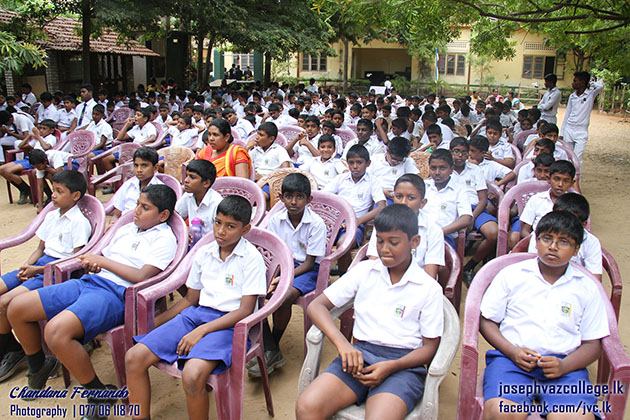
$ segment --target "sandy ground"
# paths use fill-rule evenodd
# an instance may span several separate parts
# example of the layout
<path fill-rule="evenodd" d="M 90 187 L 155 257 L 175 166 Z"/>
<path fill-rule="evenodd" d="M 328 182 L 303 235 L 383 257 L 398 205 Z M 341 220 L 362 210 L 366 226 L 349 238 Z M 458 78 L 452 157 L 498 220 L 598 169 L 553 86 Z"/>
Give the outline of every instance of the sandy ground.
<path fill-rule="evenodd" d="M 589 141 L 586 151 L 583 173 L 582 188 L 591 205 L 593 233 L 599 237 L 603 246 L 617 259 L 623 276 L 630 273 L 630 251 L 627 238 L 630 234 L 630 226 L 622 221 L 623 215 L 630 206 L 630 188 L 626 182 L 630 177 L 630 151 L 628 147 L 630 122 L 622 122 L 620 118 L 594 112 L 592 116 Z M 289 363 L 270 378 L 276 419 L 293 419 L 298 378 L 303 358 L 303 336 L 302 311 L 297 307 L 282 344 L 282 350 Z M 152 419 L 186 419 L 185 399 L 180 381 L 152 368 L 151 377 L 153 386 Z M 7 237 L 21 231 L 34 216 L 36 212 L 32 206 L 9 205 L 6 199 L 6 184 L 0 181 L 0 237 Z M 460 358 L 458 354 L 440 390 L 440 419 L 455 419 L 459 378 Z M 270 419 L 266 411 L 261 383 L 246 378 L 244 402 L 244 419 Z M 20 400 L 12 400 L 9 395 L 12 388 L 26 385 L 25 370 L 0 385 L 0 419 L 19 418 L 10 414 L 11 403 L 25 408 L 27 404 Z M 93 352 L 92 359 L 100 379 L 105 383 L 116 383 L 108 346 L 104 345 Z M 36 242 L 32 241 L 19 247 L 1 253 L 2 273 L 16 268 L 28 257 Z M 72 418 L 72 407 L 77 402 L 69 399 L 37 401 L 27 405 L 33 407 L 53 407 L 58 406 L 70 408 L 67 417 Z M 626 308 L 630 302 L 630 293 L 625 292 L 623 297 L 620 326 L 630 322 L 630 312 Z M 336 355 L 331 345 L 326 343 L 322 364 L 327 365 Z M 630 343 L 630 331 L 622 328 L 620 332 L 622 342 L 626 351 Z M 64 384 L 60 377 L 47 381 L 55 389 L 62 389 Z M 216 419 L 216 410 L 211 396 L 210 419 Z M 561 109 L 558 120 L 562 121 L 565 109 Z M 77 386 L 74 379 L 71 386 Z"/>

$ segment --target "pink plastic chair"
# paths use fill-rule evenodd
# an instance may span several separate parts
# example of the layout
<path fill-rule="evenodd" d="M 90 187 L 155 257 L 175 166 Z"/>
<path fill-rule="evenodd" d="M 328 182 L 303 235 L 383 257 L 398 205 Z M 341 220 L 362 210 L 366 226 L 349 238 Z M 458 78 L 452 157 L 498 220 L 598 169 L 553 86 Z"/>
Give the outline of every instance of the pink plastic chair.
<path fill-rule="evenodd" d="M 309 304 L 327 288 L 330 282 L 330 269 L 333 262 L 350 250 L 355 242 L 355 234 L 357 227 L 354 210 L 346 200 L 336 195 L 320 191 L 311 191 L 313 199 L 309 205 L 311 209 L 323 219 L 327 229 L 327 241 L 325 257 L 320 262 L 316 288 L 312 291 L 298 298 L 295 304 L 302 307 L 304 314 L 304 336 L 313 324 L 306 314 L 306 310 Z M 262 229 L 266 228 L 271 217 L 285 209 L 284 205 L 280 200 L 269 212 L 260 225 Z M 346 236 L 344 241 L 337 244 L 337 249 L 333 252 L 333 246 L 344 221 L 346 225 Z"/>
<path fill-rule="evenodd" d="M 156 276 L 130 286 L 125 291 L 125 307 L 124 324 L 98 335 L 96 339 L 100 341 L 104 341 L 109 344 L 111 351 L 118 383 L 121 388 L 126 385 L 126 380 L 124 360 L 126 352 L 131 348 L 133 335 L 137 334 L 136 301 L 138 292 L 167 278 L 175 269 L 187 251 L 188 243 L 188 230 L 184 221 L 180 216 L 174 213 L 168 222 L 177 240 L 177 249 L 174 259 L 168 267 Z M 119 220 L 107 232 L 89 252 L 99 254 L 110 243 L 117 230 L 124 225 L 133 223 L 134 212 L 127 212 L 121 216 Z M 68 280 L 72 272 L 80 268 L 80 263 L 73 259 L 62 264 L 56 265 L 54 269 L 55 274 L 54 279 L 55 284 L 63 282 Z M 67 388 L 70 382 L 69 373 L 63 366 L 64 383 Z"/>
<path fill-rule="evenodd" d="M 523 159 L 522 154 L 517 146 L 513 144 L 509 143 L 508 143 L 510 146 L 514 155 L 515 161 L 515 166 L 519 164 Z"/>
<path fill-rule="evenodd" d="M 55 265 L 63 262 L 67 260 L 73 260 L 77 256 L 86 253 L 93 247 L 103 234 L 105 226 L 105 213 L 102 203 L 96 198 L 86 194 L 79 200 L 77 204 L 84 215 L 90 222 L 92 229 L 92 234 L 90 239 L 86 245 L 77 253 L 67 258 L 57 260 L 46 265 L 44 269 L 44 284 L 51 284 L 52 274 L 52 269 Z M 23 231 L 11 237 L 0 240 L 0 251 L 22 244 L 34 237 L 36 232 L 48 213 L 56 209 L 51 202 L 27 226 Z"/>
<path fill-rule="evenodd" d="M 268 285 L 279 269 L 280 281 L 272 297 L 265 303 L 263 297 L 259 299 L 259 309 L 234 325 L 234 335 L 231 367 L 222 373 L 210 375 L 207 384 L 214 390 L 219 420 L 233 419 L 238 420 L 242 418 L 245 364 L 255 356 L 261 368 L 264 391 L 269 415 L 274 415 L 271 393 L 264 358 L 264 351 L 262 343 L 262 321 L 278 309 L 286 297 L 293 280 L 294 265 L 290 250 L 282 240 L 270 232 L 254 227 L 245 237 L 256 246 L 263 256 L 267 267 L 267 283 Z M 203 246 L 214 240 L 213 234 L 209 233 L 202 238 L 190 251 L 170 277 L 163 281 L 139 292 L 137 296 L 138 334 L 146 334 L 154 328 L 156 301 L 181 287 L 186 282 L 195 254 Z M 181 373 L 176 364 L 157 363 L 156 367 L 174 377 L 181 377 Z M 252 346 L 247 349 L 248 336 Z"/>
<path fill-rule="evenodd" d="M 357 136 L 355 132 L 349 129 L 335 129 L 335 134 L 339 136 L 341 138 L 343 146 L 345 147 L 348 142 L 352 140 L 357 139 Z"/>
<path fill-rule="evenodd" d="M 89 177 L 87 169 L 88 169 L 89 160 L 88 156 L 94 148 L 96 140 L 94 133 L 86 130 L 81 130 L 71 133 L 68 137 L 70 144 L 70 152 L 72 156 L 68 161 L 67 168 L 72 169 L 73 160 L 77 161 L 79 165 L 77 169 L 80 172 L 88 179 Z"/>
<path fill-rule="evenodd" d="M 579 159 L 571 147 L 567 146 L 566 144 L 559 140 L 555 145 L 556 149 L 560 149 L 564 151 L 567 155 L 569 159 L 574 166 L 576 170 L 576 178 L 579 182 L 581 174 L 581 164 Z"/>
<path fill-rule="evenodd" d="M 286 139 L 287 144 L 291 142 L 299 134 L 304 131 L 306 131 L 304 129 L 298 126 L 294 125 L 280 125 L 282 126 L 278 126 L 278 132 L 283 135 Z"/>
<path fill-rule="evenodd" d="M 88 183 L 88 190 L 90 194 L 95 195 L 95 190 L 97 185 L 106 185 L 118 188 L 121 183 L 120 173 L 115 171 L 115 168 L 106 173 L 99 175 L 94 175 L 94 166 L 98 167 L 102 166 L 101 162 L 104 157 L 109 156 L 115 153 L 119 153 L 118 162 L 119 166 L 132 161 L 134 152 L 142 146 L 138 143 L 126 142 L 127 143 L 122 143 L 90 159 L 88 166 L 88 172 L 89 176 Z"/>
<path fill-rule="evenodd" d="M 487 288 L 498 272 L 506 266 L 534 257 L 534 254 L 517 253 L 499 257 L 483 266 L 476 275 L 468 291 L 465 307 L 463 346 L 462 350 L 457 417 L 458 420 L 477 420 L 483 417 L 483 409 L 482 378 L 478 376 L 479 353 L 478 348 L 480 309 L 481 300 Z M 602 340 L 603 353 L 611 365 L 612 375 L 600 375 L 602 367 L 600 364 L 598 375 L 598 383 L 608 383 L 611 387 L 614 382 L 623 383 L 626 390 L 630 384 L 630 361 L 620 341 L 614 310 L 608 300 L 603 298 L 610 331 L 610 335 Z M 622 419 L 626 404 L 627 392 L 617 394 L 605 395 L 605 401 L 610 404 L 612 411 L 605 414 L 604 419 Z M 597 283 L 602 297 L 606 299 L 606 292 L 599 282 L 585 269 L 577 264 L 572 263 L 575 268 L 587 274 Z"/>
<path fill-rule="evenodd" d="M 242 146 L 245 147 L 244 139 L 242 139 L 240 134 L 237 130 L 232 127 L 231 129 L 232 141 L 233 144 L 237 144 Z"/>
<path fill-rule="evenodd" d="M 287 143 L 286 137 L 281 133 L 279 131 L 274 142 L 275 143 L 283 147 L 286 147 Z M 246 143 L 248 143 L 252 140 L 257 137 L 257 132 L 253 132 L 247 139 Z"/>
<path fill-rule="evenodd" d="M 458 314 L 459 314 L 460 310 L 462 283 L 462 277 L 463 265 L 462 260 L 454 249 L 446 241 L 444 246 L 445 252 L 445 266 L 450 268 L 450 272 L 444 292 L 445 297 L 452 303 Z"/>
<path fill-rule="evenodd" d="M 535 134 L 538 132 L 534 129 L 530 130 L 528 130 L 520 132 L 514 139 L 513 145 L 514 144 L 520 149 L 518 150 L 523 150 L 524 148 L 524 143 L 527 138 L 528 137 L 533 134 Z"/>
<path fill-rule="evenodd" d="M 114 139 L 115 139 L 122 128 L 129 118 L 135 115 L 135 111 L 127 107 L 122 107 L 115 111 L 108 117 L 106 121 L 112 126 Z"/>
<path fill-rule="evenodd" d="M 247 199 L 255 210 L 251 222 L 252 226 L 257 226 L 262 220 L 265 213 L 266 201 L 263 193 L 261 189 L 257 184 L 250 180 L 238 177 L 220 177 L 215 180 L 212 188 L 224 197 L 231 195 L 236 195 L 241 196 Z"/>
<path fill-rule="evenodd" d="M 347 124 L 348 129 L 349 129 L 355 133 L 356 135 L 357 133 L 357 125 L 355 124 Z"/>
<path fill-rule="evenodd" d="M 510 189 L 516 185 L 517 185 L 517 181 L 519 172 L 524 166 L 531 162 L 532 161 L 528 159 L 524 159 L 519 162 L 512 171 L 516 174 L 516 178 L 513 180 L 507 183 L 505 186 L 506 191 L 510 190 Z"/>

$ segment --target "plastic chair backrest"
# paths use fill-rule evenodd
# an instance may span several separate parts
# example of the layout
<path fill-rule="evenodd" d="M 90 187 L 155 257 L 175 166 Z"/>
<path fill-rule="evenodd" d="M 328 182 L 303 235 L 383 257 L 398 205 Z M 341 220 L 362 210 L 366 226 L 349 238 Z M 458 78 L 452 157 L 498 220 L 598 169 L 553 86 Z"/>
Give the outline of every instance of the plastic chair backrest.
<path fill-rule="evenodd" d="M 93 132 L 85 130 L 80 130 L 70 134 L 68 137 L 70 142 L 70 153 L 72 154 L 72 158 L 77 160 L 79 163 L 78 171 L 82 173 L 87 177 L 87 169 L 89 161 L 88 155 L 94 148 L 96 140 L 95 134 Z M 72 159 L 70 159 L 67 167 L 72 168 Z"/>
<path fill-rule="evenodd" d="M 286 139 L 287 144 L 293 141 L 298 134 L 305 131 L 304 129 L 298 126 L 294 125 L 280 125 L 282 126 L 278 126 L 278 132 L 282 134 Z"/>
<path fill-rule="evenodd" d="M 457 420 L 476 420 L 481 418 L 483 407 L 483 396 L 477 393 L 479 354 L 478 347 L 480 312 L 480 306 L 482 298 L 487 288 L 499 271 L 508 266 L 528 259 L 535 258 L 535 254 L 521 253 L 516 253 L 498 257 L 484 265 L 477 273 L 468 291 L 465 308 L 458 405 Z M 606 291 L 598 280 L 584 268 L 571 261 L 572 267 L 588 275 L 597 285 L 604 304 L 610 332 L 609 336 L 602 339 L 602 348 L 607 359 L 613 365 L 612 376 L 609 383 L 616 381 L 623 382 L 626 388 L 630 382 L 630 361 L 621 344 L 614 310 L 606 295 Z M 627 399 L 627 392 L 616 395 L 608 395 L 604 397 L 611 406 L 611 413 L 604 418 L 622 419 Z M 604 378 L 604 382 L 608 382 L 608 378 Z"/>
<path fill-rule="evenodd" d="M 335 129 L 335 134 L 339 136 L 341 138 L 343 146 L 345 147 L 348 142 L 352 140 L 357 139 L 357 136 L 355 132 L 349 129 Z"/>
<path fill-rule="evenodd" d="M 237 195 L 245 198 L 249 201 L 253 208 L 252 220 L 251 222 L 253 226 L 257 226 L 262 220 L 265 214 L 266 202 L 263 192 L 257 184 L 250 180 L 238 177 L 218 177 L 212 186 L 212 188 L 224 197 L 231 195 Z"/>
<path fill-rule="evenodd" d="M 517 146 L 511 143 L 508 143 L 510 146 L 514 155 L 515 159 L 515 165 L 519 164 L 522 160 L 523 160 L 521 151 L 519 150 Z"/>
<path fill-rule="evenodd" d="M 311 191 L 318 191 L 318 185 L 316 180 L 310 173 L 294 168 L 281 168 L 263 177 L 257 182 L 258 186 L 262 188 L 265 185 L 269 185 L 270 197 L 270 207 L 272 207 L 278 202 L 281 195 L 281 190 L 282 182 L 287 175 L 291 173 L 300 173 L 304 175 L 308 178 L 311 185 Z"/>
<path fill-rule="evenodd" d="M 535 134 L 538 132 L 534 129 L 530 130 L 523 131 L 516 135 L 514 139 L 514 144 L 520 149 L 518 150 L 523 150 L 524 148 L 524 143 L 527 138 L 528 137 L 533 134 Z"/>
<path fill-rule="evenodd" d="M 564 151 L 567 155 L 569 159 L 574 166 L 576 170 L 576 179 L 580 180 L 581 170 L 581 165 L 579 159 L 572 148 L 568 146 L 564 143 L 558 140 L 555 145 L 556 149 L 560 149 Z"/>
<path fill-rule="evenodd" d="M 285 136 L 281 133 L 279 131 L 274 142 L 275 143 L 283 147 L 287 146 L 287 140 Z M 248 143 L 252 140 L 256 138 L 257 134 L 257 132 L 253 132 L 247 139 L 246 143 Z"/>
<path fill-rule="evenodd" d="M 135 111 L 130 108 L 126 107 L 122 107 L 112 112 L 106 120 L 109 123 L 113 126 L 116 125 L 117 127 L 124 125 L 129 118 L 135 114 Z"/>
<path fill-rule="evenodd" d="M 95 143 L 94 133 L 86 130 L 78 130 L 68 134 L 62 141 L 58 141 L 56 145 L 53 148 L 53 150 L 64 150 L 68 144 L 72 143 L 73 139 L 77 138 L 82 140 L 78 140 L 80 145 L 91 133 Z M 75 154 L 73 152 L 69 150 L 69 153 Z M 85 134 L 89 132 L 90 134 Z"/>
<path fill-rule="evenodd" d="M 178 200 L 182 194 L 182 184 L 177 179 L 172 176 L 168 174 L 160 173 L 156 173 L 155 176 L 166 185 L 170 187 L 176 194 Z"/>
<path fill-rule="evenodd" d="M 498 208 L 498 206 L 503 199 L 505 195 L 505 193 L 498 187 L 494 184 L 486 181 L 486 185 L 488 190 L 488 193 L 489 199 L 491 195 L 497 198 L 495 199 L 497 200 L 493 200 L 493 202 Z"/>
<path fill-rule="evenodd" d="M 240 133 L 236 129 L 232 127 L 231 130 L 232 139 L 232 143 L 240 145 L 244 147 L 245 145 L 243 142 L 243 138 L 242 140 Z"/>
<path fill-rule="evenodd" d="M 357 125 L 355 124 L 347 124 L 348 129 L 352 130 L 356 135 L 357 133 Z"/>

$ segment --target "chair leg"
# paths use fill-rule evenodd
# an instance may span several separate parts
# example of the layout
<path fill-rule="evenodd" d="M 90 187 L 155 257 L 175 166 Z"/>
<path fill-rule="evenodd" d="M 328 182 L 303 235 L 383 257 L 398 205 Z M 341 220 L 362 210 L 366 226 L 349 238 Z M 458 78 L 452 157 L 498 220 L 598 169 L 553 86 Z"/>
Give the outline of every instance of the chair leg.
<path fill-rule="evenodd" d="M 350 343 L 352 336 L 353 325 L 354 319 L 354 313 L 353 308 L 349 309 L 340 316 L 340 330 L 345 337 Z"/>
<path fill-rule="evenodd" d="M 68 369 L 64 366 L 66 365 L 62 365 L 62 369 L 64 382 L 64 387 L 67 388 L 68 388 L 71 382 L 70 375 Z"/>
<path fill-rule="evenodd" d="M 7 181 L 7 187 L 9 202 L 9 204 L 13 204 L 13 200 L 11 186 L 10 182 Z"/>
<path fill-rule="evenodd" d="M 125 361 L 125 357 L 126 351 L 125 346 L 123 340 L 122 333 L 120 337 L 112 337 L 111 344 L 110 348 L 114 365 L 115 372 L 117 377 L 119 388 L 123 388 L 126 384 Z"/>
<path fill-rule="evenodd" d="M 264 361 L 262 365 L 265 371 L 261 371 L 262 376 L 261 376 L 265 397 L 268 412 L 270 416 L 274 417 L 274 413 L 273 404 L 268 375 Z M 259 357 L 264 354 L 262 346 L 258 355 Z M 258 359 L 260 364 L 260 360 L 264 360 L 264 357 Z"/>

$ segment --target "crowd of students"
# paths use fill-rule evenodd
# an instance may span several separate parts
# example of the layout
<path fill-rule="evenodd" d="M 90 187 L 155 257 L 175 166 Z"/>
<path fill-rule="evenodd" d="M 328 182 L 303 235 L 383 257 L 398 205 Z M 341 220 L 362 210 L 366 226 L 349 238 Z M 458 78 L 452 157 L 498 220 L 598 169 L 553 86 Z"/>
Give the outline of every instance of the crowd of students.
<path fill-rule="evenodd" d="M 451 267 L 445 267 L 445 246 L 455 247 L 456 236 L 476 230 L 483 237 L 464 266 L 464 283 L 471 285 L 477 266 L 495 255 L 498 232 L 496 198 L 489 194 L 488 183 L 500 188 L 536 180 L 548 181 L 550 190 L 532 196 L 521 215 L 511 218 L 510 246 L 531 234 L 529 248 L 539 256 L 504 269 L 491 284 L 482 302 L 481 333 L 495 349 L 488 354 L 484 390 L 486 412 L 501 419 L 503 404 L 532 404 L 530 395 L 500 395 L 499 384 L 588 382 L 586 367 L 599 356 L 601 338 L 609 334 L 604 308 L 592 281 L 568 264 L 573 259 L 601 278 L 602 270 L 601 243 L 586 228 L 589 217 L 589 203 L 579 192 L 575 168 L 566 151 L 581 148 L 566 125 L 585 126 L 568 110 L 562 129 L 567 140 L 561 142 L 557 125 L 542 119 L 539 108 L 526 109 L 511 91 L 505 101 L 496 91 L 484 101 L 476 94 L 450 101 L 432 95 L 401 98 L 393 87 L 387 94 L 341 95 L 335 90 L 317 87 L 312 80 L 309 86 L 254 85 L 238 91 L 229 86 L 197 93 L 173 89 L 163 92 L 140 90 L 128 96 L 98 91 L 98 104 L 91 85 L 81 85 L 79 105 L 73 95 L 42 93 L 36 121 L 13 100 L 0 113 L 2 144 L 22 149 L 26 157 L 0 166 L 0 174 L 21 191 L 20 204 L 28 201 L 28 187 L 19 174 L 25 169 L 35 169 L 43 191 L 57 209 L 49 213 L 38 230 L 39 247 L 18 270 L 3 275 L 0 284 L 0 381 L 9 379 L 20 366 L 27 363 L 29 389 L 42 390 L 50 376 L 62 362 L 86 389 L 107 389 L 96 374 L 83 344 L 123 321 L 125 288 L 163 271 L 174 258 L 177 242 L 167 222 L 174 212 L 188 220 L 199 219 L 203 235 L 213 231 L 216 240 L 198 250 L 180 300 L 156 319 L 156 330 L 136 338 L 125 360 L 131 404 L 140 404 L 139 418 L 150 417 L 151 386 L 147 370 L 157 361 L 179 362 L 190 419 L 208 417 L 207 375 L 225 370 L 231 363 L 233 325 L 254 311 L 258 297 L 274 293 L 278 278 L 267 287 L 263 257 L 244 237 L 251 227 L 252 205 L 242 197 L 223 197 L 211 188 L 217 177 L 232 176 L 260 179 L 281 168 L 296 167 L 302 171 L 285 176 L 279 198 L 286 208 L 270 217 L 265 227 L 286 242 L 294 258 L 294 280 L 284 304 L 263 325 L 265 360 L 269 374 L 286 363 L 279 346 L 295 301 L 315 288 L 320 262 L 326 253 L 326 224 L 308 205 L 312 199 L 310 173 L 320 189 L 348 200 L 357 218 L 357 232 L 342 231 L 337 239 L 352 234 L 356 248 L 368 242 L 368 259 L 346 273 L 351 261 L 350 251 L 338 260 L 339 278 L 307 308 L 309 317 L 332 341 L 340 355 L 297 399 L 296 414 L 299 419 L 323 419 L 349 404 L 368 401 L 367 410 L 373 418 L 404 418 L 422 396 L 426 369 L 438 347 L 443 326 L 442 290 Z M 88 275 L 56 285 L 43 288 L 43 265 L 78 252 L 90 239 L 91 226 L 75 205 L 87 190 L 84 174 L 65 168 L 71 154 L 54 148 L 61 136 L 82 128 L 96 134 L 95 156 L 111 147 L 115 133 L 106 118 L 123 106 L 136 112 L 116 133 L 116 141 L 140 143 L 133 156 L 134 177 L 125 182 L 115 195 L 112 225 L 124 212 L 135 211 L 134 221 L 117 230 L 101 255 L 87 254 L 78 258 Z M 197 158 L 187 163 L 181 199 L 156 176 L 160 159 L 153 146 L 157 136 L 155 122 L 168 132 L 166 147 L 181 146 L 194 150 Z M 345 339 L 330 317 L 329 309 L 355 299 L 354 344 Z M 535 126 L 536 130 L 521 145 L 526 164 L 516 166 L 515 139 Z M 277 142 L 282 126 L 300 126 L 303 130 L 283 145 Z M 423 179 L 411 153 L 428 153 L 428 179 Z M 563 395 L 562 404 L 593 403 L 593 395 Z M 584 96 L 589 76 L 577 72 L 574 83 L 577 97 Z M 54 356 L 44 356 L 39 321 L 48 320 L 43 339 Z M 354 130 L 357 138 L 344 143 L 336 131 Z M 256 360 L 247 367 L 250 377 L 262 376 Z M 113 169 L 119 156 L 108 156 L 105 169 Z M 24 104 L 34 100 L 25 85 Z M 542 394 L 542 401 L 561 401 Z"/>

